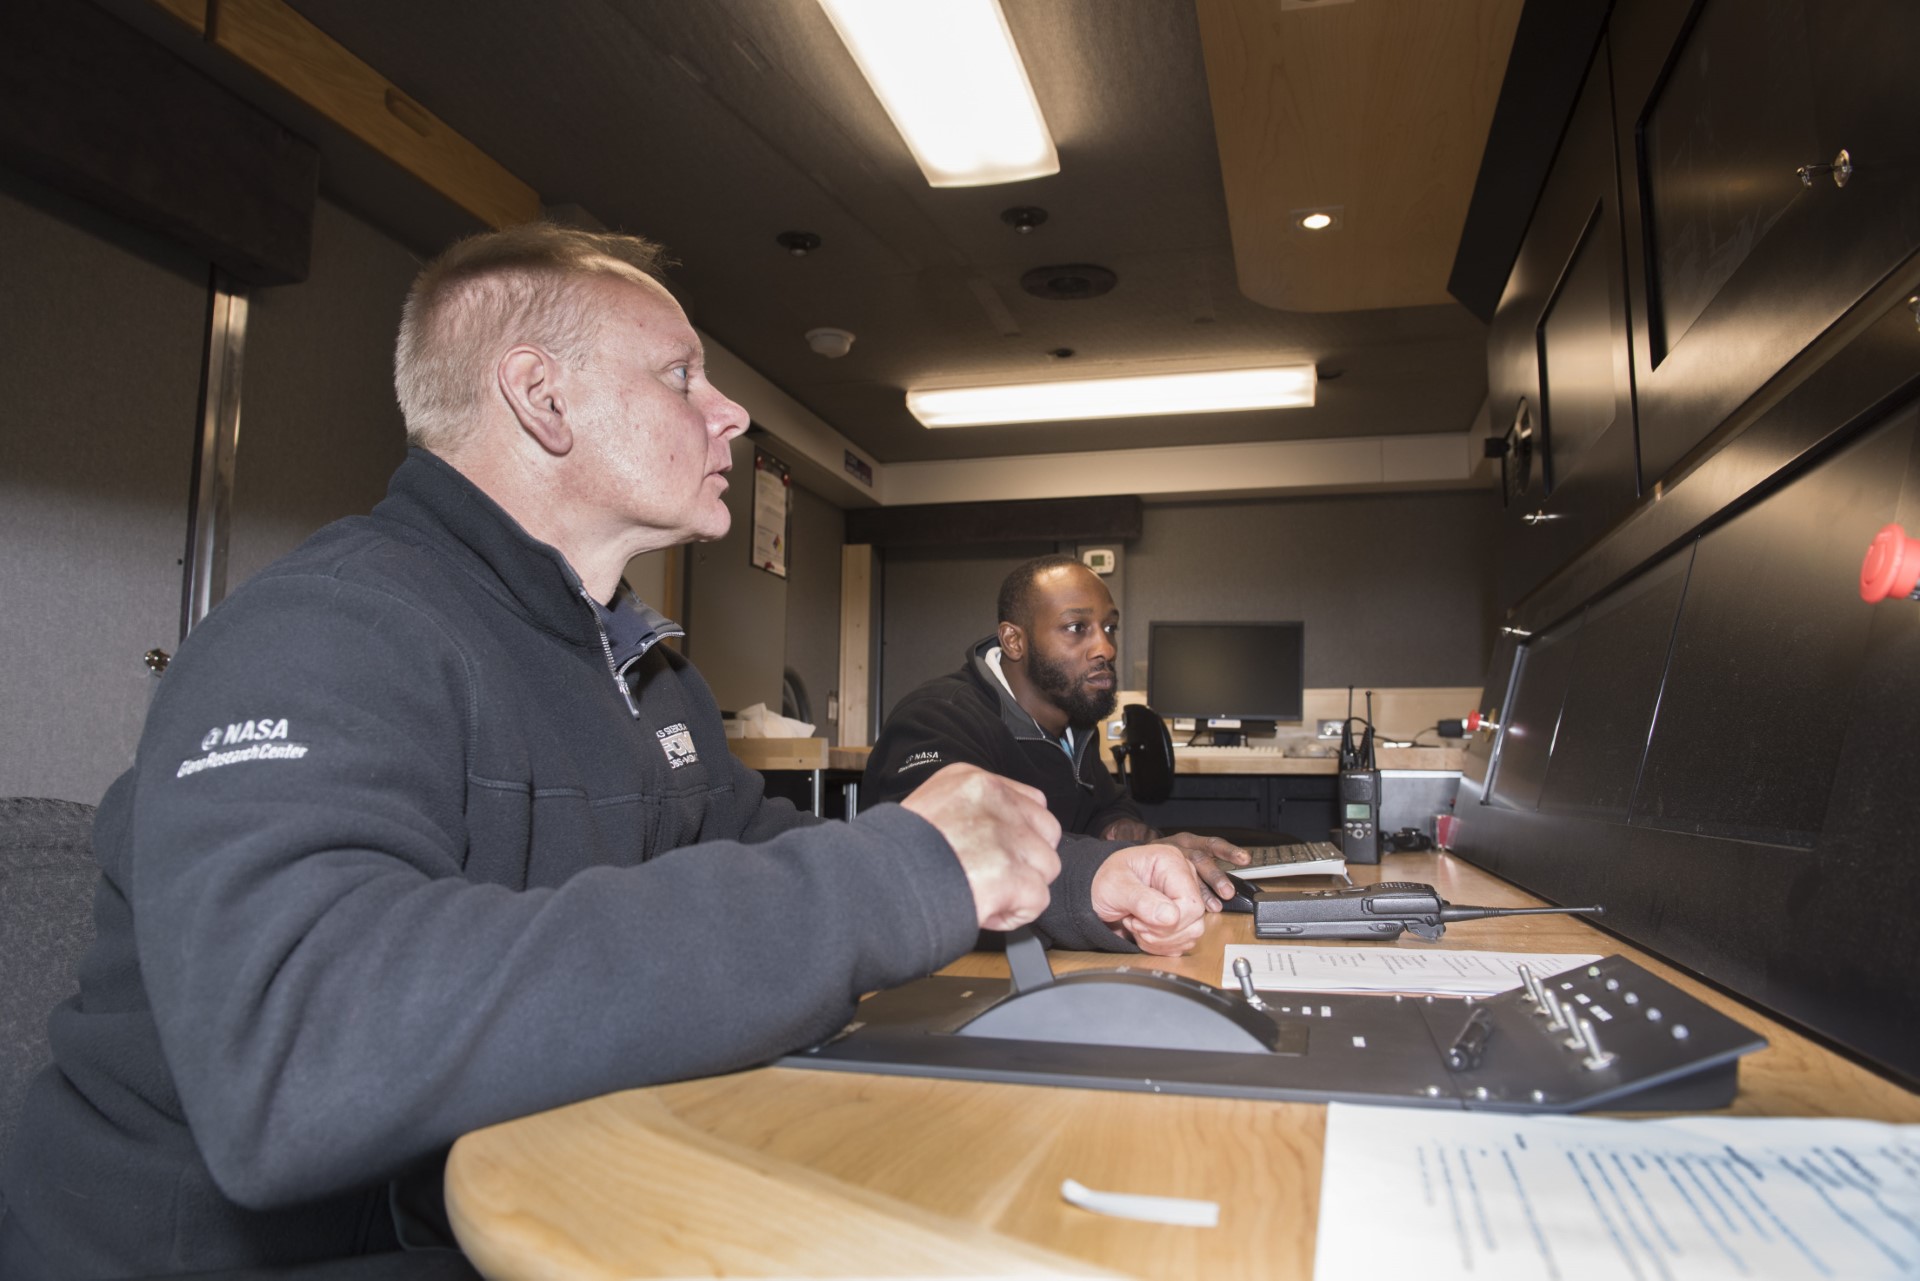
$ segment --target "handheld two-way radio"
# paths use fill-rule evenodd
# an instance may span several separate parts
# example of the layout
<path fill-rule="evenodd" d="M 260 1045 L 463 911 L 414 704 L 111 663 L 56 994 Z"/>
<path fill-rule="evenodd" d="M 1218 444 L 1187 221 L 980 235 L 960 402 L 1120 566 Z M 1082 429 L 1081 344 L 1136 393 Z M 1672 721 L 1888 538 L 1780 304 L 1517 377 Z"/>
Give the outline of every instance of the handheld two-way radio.
<path fill-rule="evenodd" d="M 1453 905 L 1440 898 L 1432 885 L 1414 883 L 1390 882 L 1329 890 L 1289 893 L 1260 893 L 1255 904 L 1255 935 L 1261 938 L 1313 938 L 1391 940 L 1408 931 L 1425 940 L 1438 940 L 1448 923 L 1502 916 L 1571 913 L 1602 914 L 1600 906 L 1572 907 L 1504 908 Z"/>
<path fill-rule="evenodd" d="M 1378 865 L 1381 855 L 1380 808 L 1381 776 L 1377 766 L 1374 726 L 1372 720 L 1372 692 L 1368 690 L 1366 726 L 1357 747 L 1354 743 L 1352 706 L 1353 689 L 1349 686 L 1349 705 L 1339 756 L 1339 770 L 1336 797 L 1336 838 L 1348 863 Z"/>

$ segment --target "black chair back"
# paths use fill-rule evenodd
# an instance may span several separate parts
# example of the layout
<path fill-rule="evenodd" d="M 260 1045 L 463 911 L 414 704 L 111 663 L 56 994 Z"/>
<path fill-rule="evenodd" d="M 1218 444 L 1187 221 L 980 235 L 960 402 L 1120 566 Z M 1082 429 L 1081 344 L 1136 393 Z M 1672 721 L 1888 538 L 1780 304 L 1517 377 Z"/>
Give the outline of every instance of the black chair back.
<path fill-rule="evenodd" d="M 1174 755 L 1171 737 L 1162 718 L 1144 704 L 1128 704 L 1123 709 L 1123 743 L 1112 749 L 1124 783 L 1136 804 L 1155 805 L 1165 802 L 1172 794 L 1174 774 Z"/>

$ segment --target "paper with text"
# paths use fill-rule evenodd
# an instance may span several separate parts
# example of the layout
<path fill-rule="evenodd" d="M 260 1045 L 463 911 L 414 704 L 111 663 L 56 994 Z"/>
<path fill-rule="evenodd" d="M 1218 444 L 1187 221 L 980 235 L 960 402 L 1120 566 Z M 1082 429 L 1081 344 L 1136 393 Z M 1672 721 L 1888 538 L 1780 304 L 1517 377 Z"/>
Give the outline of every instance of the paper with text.
<path fill-rule="evenodd" d="M 1332 1105 L 1329 1112 L 1314 1281 L 1357 1281 L 1413 1275 L 1424 1281 L 1867 1281 L 1920 1276 L 1920 1128 L 1854 1120 L 1694 1117 L 1642 1121 Z"/>
<path fill-rule="evenodd" d="M 1231 968 L 1236 957 L 1247 957 L 1256 989 L 1267 991 L 1433 994 L 1455 996 L 1490 996 L 1521 986 L 1516 967 L 1527 963 L 1541 977 L 1598 961 L 1598 955 L 1435 950 L 1397 946 L 1321 947 L 1290 945 L 1227 945 L 1221 985 L 1233 990 L 1240 985 Z"/>

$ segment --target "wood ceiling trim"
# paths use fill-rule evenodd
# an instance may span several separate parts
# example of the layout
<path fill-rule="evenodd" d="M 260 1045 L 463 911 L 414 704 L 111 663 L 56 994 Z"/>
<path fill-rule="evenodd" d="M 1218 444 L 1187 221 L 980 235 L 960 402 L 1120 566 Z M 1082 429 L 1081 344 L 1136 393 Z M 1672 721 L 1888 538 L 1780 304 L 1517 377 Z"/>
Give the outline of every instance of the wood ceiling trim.
<path fill-rule="evenodd" d="M 1331 312 L 1449 303 L 1447 284 L 1523 0 L 1370 0 L 1293 11 L 1271 0 L 1198 0 L 1197 7 L 1239 286 L 1248 299 L 1286 311 Z M 1294 224 L 1294 211 L 1338 206 L 1340 226 L 1313 234 Z"/>
<path fill-rule="evenodd" d="M 154 7 L 168 14 L 189 27 L 196 33 L 204 36 L 209 0 L 150 0 Z"/>
<path fill-rule="evenodd" d="M 344 47 L 279 0 L 150 0 L 158 9 L 204 33 L 207 42 L 235 58 L 483 222 L 496 228 L 537 220 L 543 211 L 538 193 L 397 88 Z"/>

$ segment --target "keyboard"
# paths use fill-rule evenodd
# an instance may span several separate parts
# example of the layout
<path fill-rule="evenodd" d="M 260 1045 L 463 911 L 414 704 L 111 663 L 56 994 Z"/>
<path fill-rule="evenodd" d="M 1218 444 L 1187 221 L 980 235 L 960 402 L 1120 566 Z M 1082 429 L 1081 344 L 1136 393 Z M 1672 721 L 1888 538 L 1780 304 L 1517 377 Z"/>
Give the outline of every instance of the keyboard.
<path fill-rule="evenodd" d="M 1302 875 L 1345 875 L 1345 861 L 1343 851 L 1335 843 L 1323 841 L 1260 847 L 1246 847 L 1253 860 L 1247 867 L 1231 867 L 1227 869 L 1240 878 L 1249 880 Z"/>
<path fill-rule="evenodd" d="M 1286 751 L 1281 744 L 1251 744 L 1229 745 L 1208 743 L 1206 744 L 1182 744 L 1177 746 L 1175 754 L 1191 752 L 1205 753 L 1218 752 L 1252 752 L 1281 755 Z"/>

